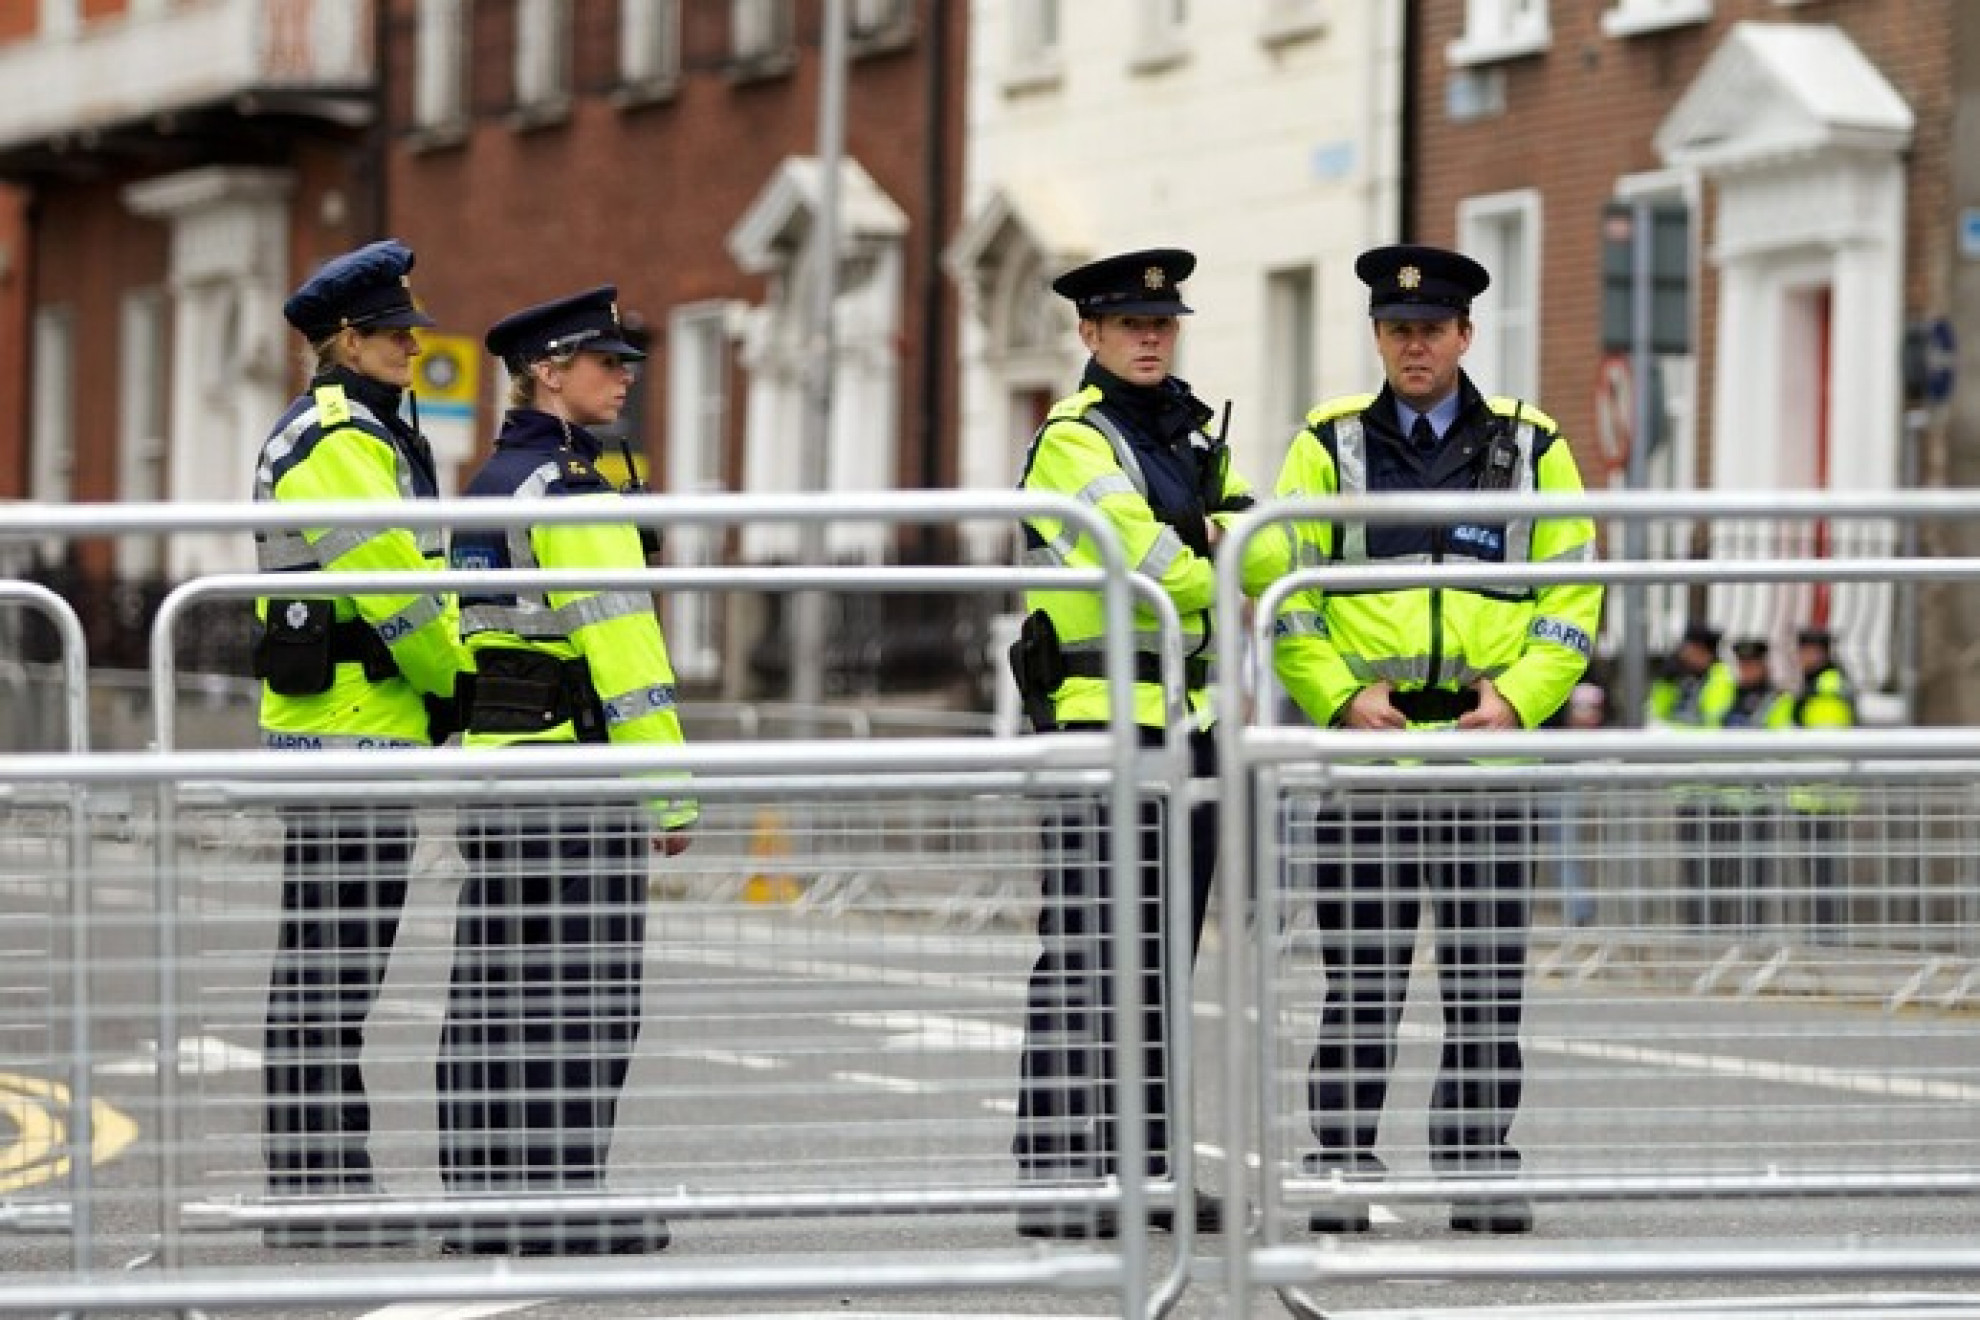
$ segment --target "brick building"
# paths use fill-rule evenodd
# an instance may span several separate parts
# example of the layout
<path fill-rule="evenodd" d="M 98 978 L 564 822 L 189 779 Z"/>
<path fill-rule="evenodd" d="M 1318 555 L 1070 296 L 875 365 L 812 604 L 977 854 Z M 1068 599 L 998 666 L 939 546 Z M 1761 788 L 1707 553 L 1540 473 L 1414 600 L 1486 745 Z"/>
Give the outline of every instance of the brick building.
<path fill-rule="evenodd" d="M 652 487 L 675 492 L 791 493 L 800 489 L 811 347 L 809 240 L 821 195 L 818 144 L 823 0 L 738 0 L 734 3 L 392 0 L 382 70 L 391 127 L 388 227 L 420 252 L 418 283 L 445 331 L 471 337 L 515 307 L 601 282 L 618 285 L 622 311 L 643 321 L 653 340 L 630 424 Z M 938 488 L 954 484 L 955 301 L 939 259 L 959 208 L 965 14 L 948 0 L 850 0 L 836 329 L 838 352 L 827 489 Z M 678 594 L 668 600 L 668 639 L 685 679 L 719 679 L 734 696 L 781 686 L 782 644 L 773 638 L 776 601 Z M 675 562 L 787 560 L 798 551 L 794 529 L 757 525 L 732 534 L 683 527 L 668 537 Z M 954 652 L 947 625 L 849 615 L 831 631 L 851 647 L 880 636 L 909 649 Z M 436 438 L 446 458 L 467 464 L 499 421 L 500 370 L 486 361 L 463 428 Z M 924 549 L 874 528 L 848 527 L 832 530 L 833 556 L 875 560 Z M 864 663 L 868 676 L 907 657 L 837 656 L 836 671 Z"/>
<path fill-rule="evenodd" d="M 1635 380 L 1603 329 L 1605 207 L 1675 217 L 1665 239 L 1679 339 L 1654 355 L 1660 436 L 1637 457 L 1645 485 L 1673 489 L 1886 491 L 1946 482 L 1974 465 L 1959 442 L 1961 405 L 1907 418 L 1899 348 L 1908 326 L 1943 319 L 1972 344 L 1980 322 L 1955 237 L 1957 208 L 1974 201 L 1970 127 L 1955 114 L 1960 91 L 1972 86 L 1980 10 L 1948 0 L 1612 0 L 1590 5 L 1494 0 L 1421 0 L 1411 11 L 1412 114 L 1408 210 L 1416 237 L 1465 246 L 1495 270 L 1470 365 L 1490 389 L 1536 399 L 1565 425 L 1593 487 L 1626 476 L 1630 411 L 1617 400 Z M 1689 612 L 1704 611 L 1733 632 L 1784 639 L 1803 621 L 1830 623 L 1859 679 L 1919 704 L 1921 718 L 1966 718 L 1961 654 L 1973 628 L 1940 592 L 1915 603 L 1887 585 L 1816 585 L 1654 592 L 1645 615 L 1651 647 L 1666 646 Z M 1673 531 L 1664 549 L 1718 558 L 1784 553 L 1875 554 L 1898 550 L 1894 529 L 1856 526 L 1769 528 L 1723 525 Z"/>

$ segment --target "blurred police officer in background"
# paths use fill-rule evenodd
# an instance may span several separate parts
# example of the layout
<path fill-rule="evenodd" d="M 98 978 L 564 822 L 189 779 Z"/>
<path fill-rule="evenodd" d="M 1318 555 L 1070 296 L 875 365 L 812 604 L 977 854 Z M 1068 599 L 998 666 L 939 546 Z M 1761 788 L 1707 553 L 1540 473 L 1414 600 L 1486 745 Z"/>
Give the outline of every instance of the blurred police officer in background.
<path fill-rule="evenodd" d="M 402 808 L 293 809 L 285 812 L 283 911 L 269 997 L 265 1042 L 265 1152 L 271 1196 L 376 1195 L 368 1143 L 370 1116 L 360 1064 L 365 1022 L 375 1000 L 404 904 L 413 822 Z M 429 500 L 439 493 L 430 447 L 400 412 L 419 348 L 412 329 L 434 324 L 413 301 L 408 276 L 415 262 L 411 249 L 387 239 L 329 261 L 288 298 L 283 314 L 310 344 L 316 363 L 308 386 L 279 419 L 260 453 L 254 498 L 281 502 Z M 253 667 L 263 686 L 259 718 L 265 747 L 274 749 L 419 748 L 449 737 L 457 675 L 465 667 L 453 597 L 435 593 L 263 599 Z M 258 564 L 264 572 L 438 570 L 444 563 L 440 531 L 324 527 L 256 533 Z M 296 1222 L 264 1231 L 271 1246 L 375 1245 L 408 1237 L 397 1230 Z"/>
<path fill-rule="evenodd" d="M 1698 729 L 1716 726 L 1723 711 L 1730 706 L 1735 682 L 1730 668 L 1719 658 L 1722 631 L 1705 623 L 1688 623 L 1679 642 L 1652 683 L 1647 699 L 1646 724 L 1653 728 Z"/>
<path fill-rule="evenodd" d="M 1307 1158 L 1310 1173 L 1379 1176 L 1384 1168 L 1374 1151 L 1421 914 L 1434 912 L 1445 1030 L 1429 1128 L 1432 1168 L 1450 1175 L 1511 1175 L 1521 1164 L 1508 1135 L 1522 1094 L 1521 1028 L 1533 825 L 1524 801 L 1457 792 L 1425 801 L 1368 803 L 1319 824 L 1314 875 L 1316 922 L 1330 981 L 1308 1085 L 1317 1152 Z M 1601 588 L 1573 585 L 1486 591 L 1442 586 L 1332 593 L 1310 588 L 1291 597 L 1276 624 L 1275 668 L 1287 691 L 1315 724 L 1376 732 L 1447 728 L 1476 732 L 1537 728 L 1558 710 L 1587 668 L 1600 618 Z M 1575 495 L 1582 487 L 1570 448 L 1549 416 L 1522 401 L 1483 397 L 1460 367 L 1473 338 L 1470 304 L 1489 284 L 1487 271 L 1460 252 L 1401 244 L 1364 252 L 1354 268 L 1370 289 L 1373 335 L 1387 381 L 1381 390 L 1318 405 L 1292 441 L 1276 487 L 1281 496 L 1497 492 Z M 1318 563 L 1570 563 L 1594 557 L 1594 528 L 1587 518 L 1564 518 L 1431 526 L 1300 523 L 1258 538 L 1247 555 L 1246 591 L 1256 592 L 1295 565 Z M 1449 1221 L 1456 1231 L 1526 1232 L 1532 1209 L 1516 1197 L 1457 1197 Z M 1314 1231 L 1365 1231 L 1370 1223 L 1365 1203 L 1313 1213 Z"/>
<path fill-rule="evenodd" d="M 1707 888 L 1700 898 L 1700 924 L 1753 930 L 1759 918 L 1761 897 L 1773 889 L 1778 807 L 1770 786 L 1732 783 L 1712 786 L 1707 793 L 1710 809 Z M 1775 685 L 1770 669 L 1770 643 L 1758 637 L 1738 639 L 1730 646 L 1734 656 L 1730 694 L 1709 693 L 1701 712 L 1712 728 L 1778 730 L 1791 727 L 1792 700 Z"/>
<path fill-rule="evenodd" d="M 437 1072 L 443 1180 L 451 1194 L 596 1193 L 603 1188 L 617 1107 L 640 1024 L 649 848 L 672 856 L 686 848 L 697 808 L 671 793 L 644 803 L 524 802 L 462 812 L 460 843 L 470 869 L 457 909 L 454 962 Z M 521 591 L 465 595 L 461 623 L 478 672 L 463 739 L 467 746 L 592 743 L 680 745 L 674 673 L 649 594 L 640 590 Z M 626 340 L 611 285 L 518 311 L 489 329 L 485 344 L 512 374 L 509 404 L 492 456 L 467 487 L 468 496 L 615 500 L 619 494 L 597 471 L 601 442 L 586 429 L 617 418 L 641 352 Z M 628 522 L 467 531 L 454 538 L 452 558 L 458 568 L 639 570 L 645 564 L 639 529 Z M 664 1221 L 637 1215 L 484 1223 L 448 1235 L 450 1249 L 486 1253 L 601 1255 L 661 1250 L 669 1239 Z"/>
<path fill-rule="evenodd" d="M 1854 793 L 1838 784 L 1796 784 L 1790 788 L 1789 801 L 1799 852 L 1807 861 L 1807 881 L 1812 893 L 1812 936 L 1819 941 L 1835 941 L 1848 911 L 1847 895 L 1838 887 L 1844 826 L 1855 803 Z M 1858 719 L 1856 687 L 1834 656 L 1832 633 L 1826 628 L 1809 625 L 1797 633 L 1797 654 L 1800 683 L 1792 701 L 1790 723 L 1794 728 L 1829 731 L 1856 727 Z"/>
<path fill-rule="evenodd" d="M 1187 251 L 1164 247 L 1107 257 L 1064 273 L 1051 286 L 1076 306 L 1080 340 L 1091 355 L 1077 392 L 1055 403 L 1031 445 L 1019 487 L 1061 494 L 1090 505 L 1117 529 L 1128 563 L 1170 594 L 1183 624 L 1192 777 L 1213 779 L 1215 760 L 1207 686 L 1213 582 L 1212 550 L 1228 518 L 1253 502 L 1230 464 L 1222 428 L 1211 434 L 1212 411 L 1170 372 L 1186 307 L 1178 287 L 1197 263 Z M 1031 976 L 1014 1153 L 1024 1180 L 1085 1182 L 1117 1175 L 1117 1133 L 1112 1107 L 1115 1026 L 1111 1009 L 1107 814 L 1075 809 L 1047 822 L 1039 955 Z M 1106 728 L 1110 710 L 1103 666 L 1103 604 L 1096 591 L 1028 591 L 1029 615 L 1011 658 L 1036 730 Z M 1168 1106 L 1190 1102 L 1167 1087 L 1167 1015 L 1189 1011 L 1186 969 L 1176 969 L 1175 1001 L 1164 990 L 1165 923 L 1186 917 L 1164 905 L 1165 839 L 1155 807 L 1141 816 L 1144 1039 L 1150 1173 L 1159 1177 L 1192 1152 L 1169 1150 Z M 1137 609 L 1134 713 L 1143 746 L 1160 747 L 1167 719 L 1160 684 L 1159 634 L 1153 616 Z M 1190 808 L 1190 932 L 1192 954 L 1203 926 L 1217 848 L 1217 811 L 1208 803 Z M 1027 564 L 1095 568 L 1102 562 L 1090 538 L 1054 520 L 1039 519 L 1024 529 Z M 1029 1237 L 1112 1236 L 1117 1226 L 1113 1212 L 1021 1210 L 1017 1231 Z M 1200 1194 L 1192 1210 L 1199 1231 L 1221 1227 L 1219 1203 Z M 1150 1216 L 1157 1228 L 1173 1228 L 1175 1211 L 1161 1208 Z M 1187 784 L 1172 784 L 1170 808 L 1187 801 Z"/>

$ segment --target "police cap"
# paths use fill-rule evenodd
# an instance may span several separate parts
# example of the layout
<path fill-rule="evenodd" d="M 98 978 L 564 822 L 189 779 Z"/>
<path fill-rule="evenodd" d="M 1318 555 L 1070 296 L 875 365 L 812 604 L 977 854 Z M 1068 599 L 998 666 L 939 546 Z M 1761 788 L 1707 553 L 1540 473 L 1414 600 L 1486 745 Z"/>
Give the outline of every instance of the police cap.
<path fill-rule="evenodd" d="M 322 340 L 347 327 L 370 329 L 429 327 L 436 323 L 415 304 L 408 276 L 415 263 L 414 251 L 396 240 L 386 238 L 327 261 L 288 298 L 282 311 L 290 324 L 312 342 Z"/>
<path fill-rule="evenodd" d="M 1682 643 L 1698 645 L 1714 653 L 1718 651 L 1722 638 L 1721 630 L 1708 624 L 1700 623 L 1691 623 L 1686 626 L 1681 639 Z"/>
<path fill-rule="evenodd" d="M 1800 628 L 1797 633 L 1797 644 L 1802 645 L 1810 645 L 1828 648 L 1833 645 L 1833 636 L 1831 630 L 1825 627 L 1811 625 Z"/>
<path fill-rule="evenodd" d="M 1462 253 L 1429 246 L 1404 244 L 1379 247 L 1363 253 L 1355 262 L 1356 275 L 1370 287 L 1370 317 L 1378 321 L 1441 320 L 1468 315 L 1472 300 L 1489 286 L 1490 276 L 1482 265 Z"/>
<path fill-rule="evenodd" d="M 1749 638 L 1735 641 L 1731 649 L 1736 658 L 1743 661 L 1754 660 L 1764 660 L 1769 655 L 1770 645 L 1765 639 Z"/>
<path fill-rule="evenodd" d="M 1072 301 L 1083 319 L 1107 315 L 1186 315 L 1193 310 L 1182 302 L 1177 285 L 1193 272 L 1197 260 L 1191 252 L 1174 248 L 1158 248 L 1133 251 L 1103 258 L 1069 270 L 1053 281 L 1052 291 Z"/>
<path fill-rule="evenodd" d="M 615 354 L 628 361 L 642 360 L 646 354 L 629 341 L 618 312 L 616 285 L 604 285 L 520 310 L 496 322 L 485 335 L 487 349 L 517 372 L 534 361 L 585 351 Z"/>

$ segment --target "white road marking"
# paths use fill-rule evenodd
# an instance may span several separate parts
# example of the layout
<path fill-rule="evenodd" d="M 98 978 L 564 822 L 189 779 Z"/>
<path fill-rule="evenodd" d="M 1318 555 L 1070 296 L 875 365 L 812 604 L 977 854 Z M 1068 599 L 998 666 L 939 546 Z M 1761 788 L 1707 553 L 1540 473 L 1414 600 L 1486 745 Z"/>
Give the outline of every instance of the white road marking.
<path fill-rule="evenodd" d="M 836 1080 L 898 1094 L 929 1094 L 938 1089 L 929 1084 L 915 1080 L 859 1071 L 838 1071 L 831 1075 Z"/>
<path fill-rule="evenodd" d="M 669 1057 L 690 1059 L 760 1071 L 774 1070 L 786 1066 L 787 1061 L 770 1056 L 720 1050 L 667 1051 Z"/>
<path fill-rule="evenodd" d="M 262 1061 L 260 1050 L 235 1045 L 214 1037 L 198 1036 L 180 1040 L 180 1074 L 188 1076 L 259 1070 Z M 153 1077 L 158 1071 L 156 1040 L 145 1040 L 139 1044 L 144 1053 L 138 1058 L 100 1064 L 94 1070 L 101 1075 Z"/>
<path fill-rule="evenodd" d="M 368 1314 L 360 1320 L 479 1320 L 548 1304 L 552 1299 L 496 1302 L 459 1302 L 394 1304 Z"/>

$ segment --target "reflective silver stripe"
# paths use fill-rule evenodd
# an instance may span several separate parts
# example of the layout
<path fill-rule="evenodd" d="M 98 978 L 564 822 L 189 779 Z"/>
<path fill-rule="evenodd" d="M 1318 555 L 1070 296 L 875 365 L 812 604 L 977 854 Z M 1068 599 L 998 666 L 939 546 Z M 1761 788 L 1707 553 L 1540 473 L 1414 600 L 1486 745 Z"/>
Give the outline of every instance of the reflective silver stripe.
<path fill-rule="evenodd" d="M 1549 557 L 1543 562 L 1554 563 L 1569 563 L 1592 562 L 1595 557 L 1595 547 L 1591 540 L 1569 548 Z"/>
<path fill-rule="evenodd" d="M 1175 530 L 1165 525 L 1160 529 L 1140 561 L 1135 566 L 1135 570 L 1158 580 L 1171 568 L 1186 548 Z"/>
<path fill-rule="evenodd" d="M 1075 497 L 1080 502 L 1096 506 L 1105 498 L 1115 495 L 1140 493 L 1132 481 L 1125 474 L 1109 472 L 1098 476 L 1081 488 Z"/>
<path fill-rule="evenodd" d="M 420 749 L 429 745 L 421 741 L 378 735 L 325 734 L 282 731 L 263 728 L 261 734 L 264 749 L 276 751 L 342 749 L 373 750 Z"/>
<path fill-rule="evenodd" d="M 1343 657 L 1352 673 L 1362 682 L 1385 681 L 1398 685 L 1405 684 L 1423 685 L 1429 681 L 1430 673 L 1429 657 L 1420 655 L 1413 656 L 1370 657 L 1344 652 Z"/>
<path fill-rule="evenodd" d="M 1323 613 L 1301 610 L 1282 613 L 1278 621 L 1277 631 L 1279 635 L 1315 636 L 1323 638 L 1330 637 L 1330 631 Z"/>
<path fill-rule="evenodd" d="M 298 534 L 288 533 L 257 534 L 256 546 L 257 564 L 261 571 L 282 571 L 316 567 L 317 561 L 314 551 Z"/>
<path fill-rule="evenodd" d="M 1334 419 L 1336 480 L 1337 493 L 1344 496 L 1359 496 L 1367 493 L 1366 433 L 1359 413 Z M 1341 540 L 1335 548 L 1335 558 L 1347 563 L 1367 562 L 1367 529 L 1364 523 L 1336 524 L 1336 534 Z"/>
<path fill-rule="evenodd" d="M 1109 442 L 1117 462 L 1133 484 L 1134 490 L 1145 498 L 1148 490 L 1145 475 L 1126 438 L 1107 416 L 1097 409 L 1089 409 L 1080 419 L 1101 433 Z"/>
<path fill-rule="evenodd" d="M 1592 639 L 1587 632 L 1573 621 L 1550 616 L 1536 616 L 1529 625 L 1528 634 L 1535 640 L 1567 647 L 1586 657 L 1592 658 L 1593 644 Z"/>
<path fill-rule="evenodd" d="M 521 599 L 513 606 L 482 603 L 470 606 L 462 613 L 462 629 L 464 636 L 495 630 L 534 640 L 567 639 L 583 627 L 651 611 L 651 597 L 642 593 L 603 592 L 551 609 L 538 597 Z"/>
<path fill-rule="evenodd" d="M 1522 420 L 1515 429 L 1514 438 L 1518 453 L 1517 477 L 1511 492 L 1519 494 L 1532 494 L 1536 489 L 1534 453 L 1536 431 L 1533 422 Z M 1534 526 L 1531 519 L 1518 519 L 1507 522 L 1506 530 L 1505 563 L 1524 563 L 1530 559 Z"/>
<path fill-rule="evenodd" d="M 370 543 L 390 534 L 390 529 L 332 529 L 316 542 L 316 550 L 323 564 L 331 564 Z"/>
<path fill-rule="evenodd" d="M 608 724 L 622 725 L 662 711 L 674 709 L 677 705 L 677 694 L 674 684 L 655 684 L 629 691 L 601 702 Z"/>
<path fill-rule="evenodd" d="M 433 596 L 423 596 L 405 609 L 374 625 L 380 637 L 389 644 L 442 617 L 445 607 L 443 600 Z"/>
<path fill-rule="evenodd" d="M 386 534 L 385 528 L 362 533 L 332 531 L 313 547 L 300 530 L 289 529 L 257 534 L 257 564 L 262 571 L 279 571 L 326 565 L 354 551 L 375 537 Z M 255 500 L 274 500 L 274 467 L 291 453 L 306 432 L 320 423 L 321 406 L 314 401 L 264 444 L 261 462 L 257 468 L 254 496 Z M 420 498 L 411 469 L 395 446 L 394 480 L 400 496 L 408 500 Z M 429 558 L 445 557 L 445 533 L 436 527 L 413 532 L 416 545 Z M 347 399 L 350 420 L 362 422 L 389 436 L 389 430 L 367 405 Z"/>

